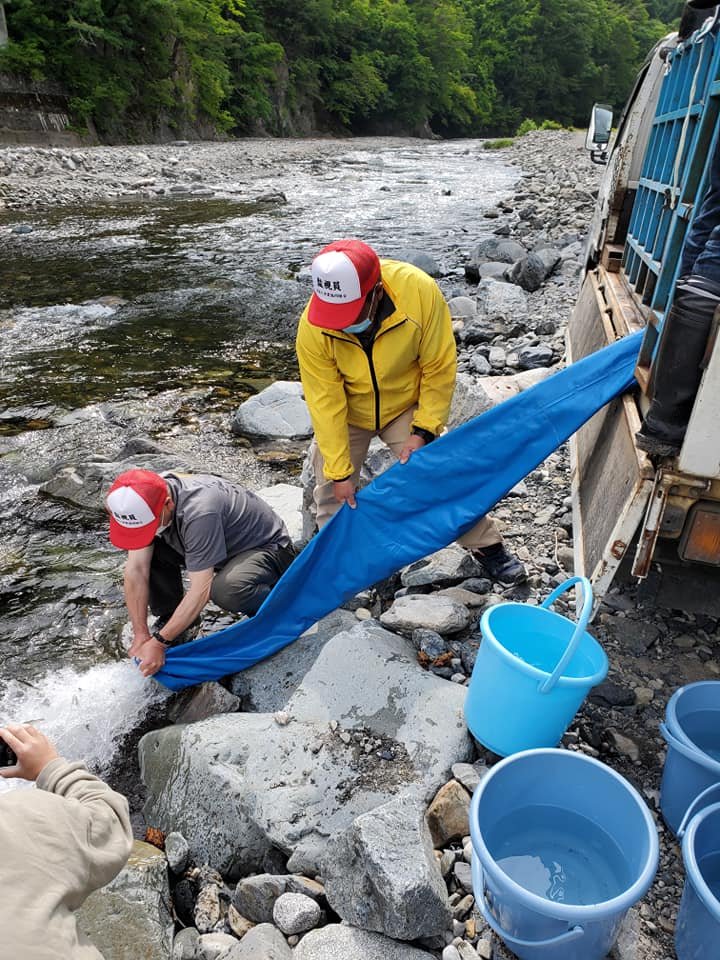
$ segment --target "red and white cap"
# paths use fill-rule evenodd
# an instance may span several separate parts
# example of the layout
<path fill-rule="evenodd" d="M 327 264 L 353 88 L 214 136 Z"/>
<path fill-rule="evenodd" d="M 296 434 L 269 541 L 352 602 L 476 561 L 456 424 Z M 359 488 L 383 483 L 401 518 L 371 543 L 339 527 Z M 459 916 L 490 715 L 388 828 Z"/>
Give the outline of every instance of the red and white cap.
<path fill-rule="evenodd" d="M 328 329 L 342 329 L 353 324 L 361 312 L 366 297 L 380 279 L 380 260 L 373 249 L 359 240 L 345 239 L 328 244 L 314 259 L 311 267 L 313 291 L 308 310 L 308 319 L 311 324 Z"/>
<path fill-rule="evenodd" d="M 150 545 L 158 528 L 163 508 L 169 495 L 167 483 L 159 474 L 144 469 L 138 469 L 125 472 L 116 478 L 106 498 L 106 506 L 110 516 L 109 538 L 113 545 L 125 550 L 140 549 Z"/>

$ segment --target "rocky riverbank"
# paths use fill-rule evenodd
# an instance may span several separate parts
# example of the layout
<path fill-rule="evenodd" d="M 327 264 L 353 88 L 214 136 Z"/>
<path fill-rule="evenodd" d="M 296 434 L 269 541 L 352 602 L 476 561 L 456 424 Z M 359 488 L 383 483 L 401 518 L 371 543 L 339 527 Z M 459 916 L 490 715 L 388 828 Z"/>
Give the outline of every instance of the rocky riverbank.
<path fill-rule="evenodd" d="M 471 790 L 497 759 L 471 740 L 462 721 L 462 704 L 479 643 L 478 619 L 487 606 L 508 598 L 537 602 L 573 571 L 568 452 L 563 446 L 527 477 L 495 511 L 509 545 L 524 560 L 531 578 L 522 588 L 503 589 L 454 546 L 360 595 L 278 656 L 202 693 L 203 701 L 175 719 L 198 721 L 147 733 L 140 746 L 148 825 L 165 833 L 166 857 L 145 849 L 111 896 L 131 904 L 121 916 L 125 932 L 137 921 L 137 887 L 148 890 L 140 909 L 154 957 L 168 957 L 174 932 L 176 960 L 248 958 L 378 960 L 470 960 L 506 957 L 506 951 L 475 910 L 469 864 L 468 809 Z M 565 327 L 577 292 L 583 243 L 601 170 L 590 163 L 572 133 L 529 134 L 501 155 L 522 171 L 513 193 L 448 240 L 443 258 L 418 249 L 405 252 L 436 276 L 453 310 L 461 370 L 452 419 L 457 424 L 547 374 L 563 360 Z M 598 758 L 628 778 L 644 796 L 656 817 L 661 839 L 661 864 L 652 890 L 629 916 L 614 955 L 619 960 L 671 960 L 672 934 L 683 881 L 682 856 L 658 814 L 658 791 L 665 749 L 657 728 L 668 697 L 683 682 L 720 675 L 716 620 L 640 607 L 633 587 L 610 591 L 592 627 L 611 659 L 610 678 L 593 692 L 563 740 L 566 748 Z M 328 141 L 230 144 L 53 151 L 0 151 L 6 204 L 11 207 L 127 196 L 177 195 L 205 189 L 278 197 L 296 162 L 327 166 L 348 145 Z M 88 475 L 99 489 L 109 464 L 76 465 L 49 483 L 45 494 L 88 506 Z M 152 467 L 176 453 L 170 436 L 161 445 L 130 449 L 127 456 Z M 94 929 L 109 960 L 115 956 L 101 894 Z M 296 477 L 288 476 L 295 488 L 293 508 L 298 540 L 309 534 L 310 517 L 299 523 L 302 496 Z M 254 443 L 269 426 L 248 428 L 247 408 L 235 416 L 236 430 Z M 302 418 L 293 405 L 285 441 L 303 445 Z M 388 463 L 380 452 L 371 463 L 370 475 Z M 303 402 L 291 387 L 288 403 Z M 186 437 L 181 452 L 193 463 Z M 173 917 L 166 911 L 172 888 Z"/>

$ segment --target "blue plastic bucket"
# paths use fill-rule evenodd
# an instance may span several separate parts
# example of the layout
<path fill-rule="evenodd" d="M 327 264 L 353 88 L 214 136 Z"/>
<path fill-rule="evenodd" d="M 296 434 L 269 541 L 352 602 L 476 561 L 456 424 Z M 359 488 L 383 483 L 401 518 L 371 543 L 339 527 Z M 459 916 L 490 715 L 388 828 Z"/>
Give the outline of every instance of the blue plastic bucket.
<path fill-rule="evenodd" d="M 720 681 L 699 681 L 682 687 L 675 691 L 666 706 L 665 719 L 666 726 L 677 739 L 706 753 L 713 759 L 720 761 Z"/>
<path fill-rule="evenodd" d="M 611 768 L 582 754 L 559 749 L 541 749 L 514 754 L 494 766 L 475 791 L 470 808 L 473 889 L 478 909 L 491 927 L 520 960 L 602 960 L 616 939 L 625 912 L 647 892 L 657 868 L 659 845 L 653 818 L 637 791 Z"/>
<path fill-rule="evenodd" d="M 495 605 L 486 610 L 481 619 L 482 640 L 473 671 L 465 704 L 466 723 L 474 737 L 493 752 L 505 756 L 523 750 L 557 745 L 590 689 L 604 679 L 608 670 L 608 660 L 602 648 L 586 630 L 592 608 L 593 597 L 589 581 L 583 577 L 573 577 L 555 589 L 540 607 L 512 602 Z M 548 609 L 558 597 L 576 583 L 583 586 L 583 607 L 576 623 Z"/>
<path fill-rule="evenodd" d="M 720 762 L 691 743 L 687 742 L 687 736 L 682 740 L 672 732 L 665 723 L 660 723 L 660 731 L 668 746 L 663 771 L 660 794 L 660 804 L 663 817 L 669 828 L 676 834 L 689 807 L 706 789 L 720 782 Z"/>
<path fill-rule="evenodd" d="M 718 955 L 718 943 L 720 939 L 720 803 L 708 804 L 711 795 L 716 795 L 720 789 L 720 785 L 714 785 L 699 796 L 689 809 L 678 830 L 678 837 L 682 839 L 682 848 L 686 879 L 675 928 L 675 947 L 678 960 L 715 960 Z M 696 806 L 700 807 L 700 812 L 694 813 Z"/>

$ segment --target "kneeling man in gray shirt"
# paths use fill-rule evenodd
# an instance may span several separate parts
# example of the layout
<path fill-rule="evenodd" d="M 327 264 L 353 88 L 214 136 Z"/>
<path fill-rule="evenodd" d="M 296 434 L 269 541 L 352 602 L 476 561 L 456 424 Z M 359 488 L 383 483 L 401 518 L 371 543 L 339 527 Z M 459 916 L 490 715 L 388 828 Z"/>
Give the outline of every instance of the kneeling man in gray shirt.
<path fill-rule="evenodd" d="M 141 660 L 140 668 L 145 677 L 156 673 L 165 663 L 165 649 L 194 622 L 209 600 L 230 612 L 254 615 L 274 585 L 293 560 L 295 552 L 283 521 L 260 497 L 240 486 L 213 475 L 159 474 L 146 470 L 130 470 L 117 477 L 105 500 L 110 517 L 109 538 L 114 545 L 129 552 L 124 573 L 124 591 L 134 636 L 128 654 Z M 153 632 L 147 627 L 148 606 L 157 619 Z M 184 593 L 181 569 L 188 571 L 189 588 Z"/>

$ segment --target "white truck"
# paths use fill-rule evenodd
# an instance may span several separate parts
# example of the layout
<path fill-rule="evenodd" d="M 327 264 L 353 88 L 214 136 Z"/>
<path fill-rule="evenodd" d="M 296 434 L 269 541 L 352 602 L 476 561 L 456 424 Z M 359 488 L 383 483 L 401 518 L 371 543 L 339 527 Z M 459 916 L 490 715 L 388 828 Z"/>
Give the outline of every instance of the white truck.
<path fill-rule="evenodd" d="M 636 371 L 639 390 L 618 399 L 595 415 L 571 441 L 575 570 L 591 578 L 597 596 L 605 594 L 616 576 L 640 578 L 639 598 L 667 607 L 720 616 L 720 343 L 717 316 L 707 345 L 702 379 L 679 456 L 651 460 L 634 441 L 654 390 L 654 365 L 665 316 L 672 299 L 683 241 L 705 192 L 720 125 L 720 9 L 685 41 L 672 34 L 656 45 L 639 76 L 618 125 L 612 148 L 608 153 L 610 135 L 609 108 L 596 104 L 586 143 L 594 160 L 608 160 L 586 249 L 586 264 L 580 294 L 568 328 L 568 356 L 572 362 L 633 331 L 646 331 Z"/>

